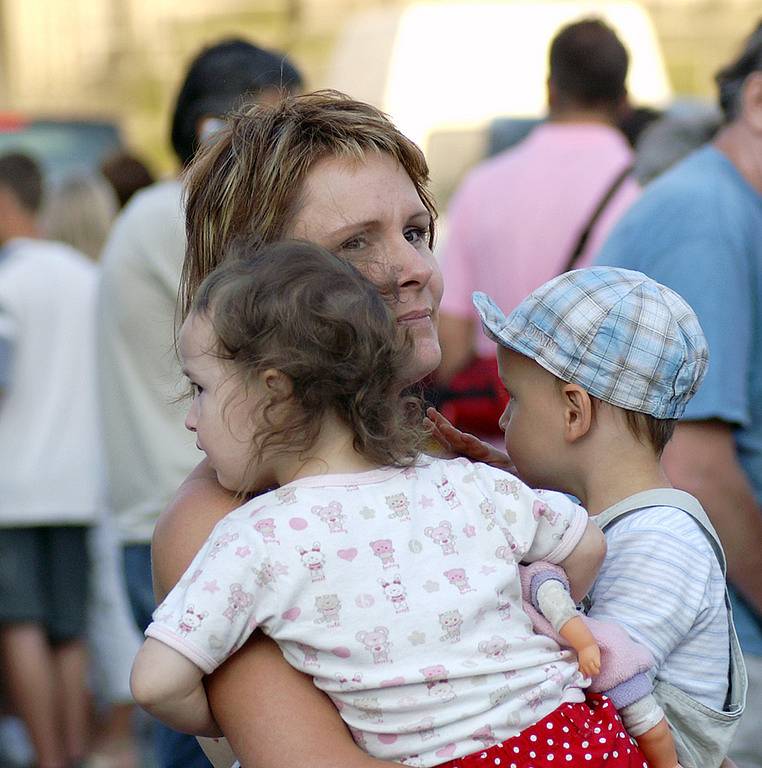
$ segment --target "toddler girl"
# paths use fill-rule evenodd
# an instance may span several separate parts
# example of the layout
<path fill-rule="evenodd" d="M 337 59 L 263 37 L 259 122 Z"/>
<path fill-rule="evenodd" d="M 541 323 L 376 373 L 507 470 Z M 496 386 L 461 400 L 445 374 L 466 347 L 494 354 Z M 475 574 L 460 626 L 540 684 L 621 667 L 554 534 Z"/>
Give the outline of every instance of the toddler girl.
<path fill-rule="evenodd" d="M 180 333 L 180 355 L 195 395 L 186 422 L 224 487 L 244 495 L 267 486 L 276 489 L 246 501 L 218 524 L 182 579 L 157 610 L 133 669 L 132 688 L 138 702 L 175 728 L 203 735 L 218 735 L 201 680 L 239 648 L 257 627 L 273 638 L 294 667 L 313 676 L 315 684 L 332 698 L 359 745 L 375 757 L 414 766 L 457 765 L 555 766 L 561 764 L 645 766 L 643 755 L 625 733 L 613 706 L 603 697 L 586 698 L 574 654 L 534 631 L 523 606 L 518 563 L 542 559 L 564 567 L 575 599 L 585 593 L 605 553 L 602 538 L 583 510 L 558 493 L 533 491 L 503 471 L 462 459 L 444 460 L 421 455 L 421 409 L 417 399 L 399 396 L 401 372 L 409 368 L 410 345 L 377 289 L 351 265 L 319 247 L 290 241 L 230 256 L 202 285 Z"/>

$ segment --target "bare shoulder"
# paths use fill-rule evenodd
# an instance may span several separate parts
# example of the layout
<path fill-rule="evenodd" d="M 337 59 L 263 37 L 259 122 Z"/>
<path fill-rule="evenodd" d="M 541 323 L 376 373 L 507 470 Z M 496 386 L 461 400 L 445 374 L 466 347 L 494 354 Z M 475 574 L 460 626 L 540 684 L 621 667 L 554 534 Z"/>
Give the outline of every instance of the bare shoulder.
<path fill-rule="evenodd" d="M 152 560 L 154 588 L 157 598 L 162 599 L 177 582 L 219 520 L 239 504 L 235 497 L 219 485 L 213 472 L 204 461 L 185 480 L 166 509 L 158 519 L 152 539 Z"/>

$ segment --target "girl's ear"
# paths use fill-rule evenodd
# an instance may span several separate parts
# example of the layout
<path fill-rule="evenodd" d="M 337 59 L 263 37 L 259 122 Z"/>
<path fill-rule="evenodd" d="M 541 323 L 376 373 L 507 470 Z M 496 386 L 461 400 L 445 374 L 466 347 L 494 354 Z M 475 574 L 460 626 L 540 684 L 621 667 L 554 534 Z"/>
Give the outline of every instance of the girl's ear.
<path fill-rule="evenodd" d="M 564 424 L 564 437 L 569 442 L 574 442 L 589 434 L 593 421 L 593 405 L 589 394 L 579 385 L 568 383 L 562 385 L 561 395 L 563 400 Z"/>
<path fill-rule="evenodd" d="M 293 383 L 290 377 L 281 371 L 273 368 L 270 368 L 260 373 L 259 378 L 266 392 L 270 395 L 272 402 L 282 402 L 290 398 L 293 392 Z"/>

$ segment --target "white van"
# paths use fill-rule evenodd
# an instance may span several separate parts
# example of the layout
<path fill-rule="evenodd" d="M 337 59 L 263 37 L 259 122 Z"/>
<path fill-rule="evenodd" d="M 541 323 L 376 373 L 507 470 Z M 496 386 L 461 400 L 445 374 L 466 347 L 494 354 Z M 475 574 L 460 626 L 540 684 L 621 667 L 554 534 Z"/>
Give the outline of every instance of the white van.
<path fill-rule="evenodd" d="M 372 103 L 386 111 L 405 134 L 422 146 L 432 169 L 432 187 L 442 209 L 461 176 L 486 153 L 489 125 L 499 116 L 535 120 L 545 115 L 548 47 L 560 27 L 586 16 L 600 17 L 615 29 L 631 54 L 628 88 L 634 104 L 662 108 L 671 101 L 671 89 L 652 23 L 644 8 L 637 3 L 621 0 L 591 2 L 506 0 L 502 2 L 414 2 L 403 7 L 366 9 L 350 17 L 335 48 L 325 85 Z"/>

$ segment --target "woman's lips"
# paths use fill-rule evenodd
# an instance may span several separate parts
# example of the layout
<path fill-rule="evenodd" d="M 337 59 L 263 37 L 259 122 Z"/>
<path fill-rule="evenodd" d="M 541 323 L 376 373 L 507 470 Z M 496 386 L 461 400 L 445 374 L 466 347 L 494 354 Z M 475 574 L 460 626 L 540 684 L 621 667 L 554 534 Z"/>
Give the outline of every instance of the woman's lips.
<path fill-rule="evenodd" d="M 409 312 L 402 315 L 397 318 L 397 324 L 414 325 L 426 323 L 431 323 L 432 311 L 429 309 L 422 309 Z"/>

